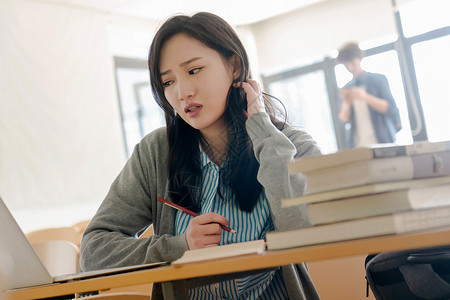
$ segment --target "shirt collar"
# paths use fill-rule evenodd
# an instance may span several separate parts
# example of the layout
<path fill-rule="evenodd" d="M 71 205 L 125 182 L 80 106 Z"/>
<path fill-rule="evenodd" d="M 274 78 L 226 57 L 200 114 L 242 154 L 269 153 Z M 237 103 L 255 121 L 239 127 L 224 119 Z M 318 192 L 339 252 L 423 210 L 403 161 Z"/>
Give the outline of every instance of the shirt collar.
<path fill-rule="evenodd" d="M 206 166 L 207 164 L 212 163 L 213 163 L 206 154 L 206 153 L 203 149 L 200 143 L 199 144 L 200 156 L 201 162 L 201 166 L 202 168 Z"/>
<path fill-rule="evenodd" d="M 228 157 L 225 161 L 220 167 L 215 164 L 207 155 L 205 151 L 203 149 L 201 145 L 201 143 L 199 143 L 200 156 L 201 166 L 203 168 L 209 164 L 212 164 L 218 168 L 216 169 L 223 169 L 227 167 L 228 165 Z"/>

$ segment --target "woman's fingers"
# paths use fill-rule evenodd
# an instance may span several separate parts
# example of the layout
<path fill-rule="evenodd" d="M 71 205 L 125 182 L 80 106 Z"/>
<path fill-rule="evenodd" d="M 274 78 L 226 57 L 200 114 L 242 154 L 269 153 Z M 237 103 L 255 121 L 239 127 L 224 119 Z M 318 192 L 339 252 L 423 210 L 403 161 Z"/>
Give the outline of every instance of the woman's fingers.
<path fill-rule="evenodd" d="M 186 239 L 190 250 L 191 249 L 195 249 L 218 245 L 221 239 L 222 229 L 219 224 L 225 225 L 225 226 L 229 224 L 228 220 L 224 217 L 218 214 L 214 213 L 207 213 L 209 214 L 204 214 L 191 219 L 189 223 L 188 227 L 186 231 Z"/>
<path fill-rule="evenodd" d="M 203 234 L 198 231 L 193 230 L 189 232 L 187 229 L 186 234 L 186 241 L 187 239 L 189 249 L 197 249 L 206 247 L 211 246 L 216 246 L 220 243 L 221 239 L 221 234 Z M 220 226 L 219 229 L 221 230 Z"/>
<path fill-rule="evenodd" d="M 252 79 L 249 79 L 245 82 L 239 82 L 234 84 L 234 87 L 241 88 L 245 91 L 247 100 L 247 112 L 249 116 L 255 113 L 265 111 L 264 101 L 263 101 L 261 88 L 258 82 Z"/>
<path fill-rule="evenodd" d="M 227 219 L 223 216 L 219 214 L 215 213 L 207 213 L 198 216 L 194 218 L 196 223 L 206 225 L 206 224 L 215 223 L 221 224 L 226 226 L 230 224 L 229 223 Z"/>

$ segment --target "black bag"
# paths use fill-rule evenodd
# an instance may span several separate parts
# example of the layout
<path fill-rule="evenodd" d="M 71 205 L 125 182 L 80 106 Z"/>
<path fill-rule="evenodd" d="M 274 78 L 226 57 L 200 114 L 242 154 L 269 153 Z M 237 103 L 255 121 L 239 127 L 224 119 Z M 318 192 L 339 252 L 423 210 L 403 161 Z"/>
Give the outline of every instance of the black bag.
<path fill-rule="evenodd" d="M 374 255 L 369 255 L 366 259 L 366 275 L 367 283 L 377 300 L 421 300 L 425 299 L 434 300 L 446 300 L 450 299 L 450 246 L 421 249 L 381 253 Z"/>

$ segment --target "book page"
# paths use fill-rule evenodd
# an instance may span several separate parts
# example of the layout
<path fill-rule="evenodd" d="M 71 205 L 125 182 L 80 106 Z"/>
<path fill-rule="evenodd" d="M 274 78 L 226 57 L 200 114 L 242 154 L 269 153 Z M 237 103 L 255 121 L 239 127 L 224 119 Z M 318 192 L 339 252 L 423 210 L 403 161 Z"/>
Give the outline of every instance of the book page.
<path fill-rule="evenodd" d="M 234 243 L 226 245 L 205 248 L 186 251 L 181 258 L 171 263 L 175 266 L 180 266 L 188 263 L 211 260 L 223 258 L 252 254 L 263 254 L 265 251 L 265 240 L 257 240 L 255 241 L 246 242 L 238 243 Z"/>

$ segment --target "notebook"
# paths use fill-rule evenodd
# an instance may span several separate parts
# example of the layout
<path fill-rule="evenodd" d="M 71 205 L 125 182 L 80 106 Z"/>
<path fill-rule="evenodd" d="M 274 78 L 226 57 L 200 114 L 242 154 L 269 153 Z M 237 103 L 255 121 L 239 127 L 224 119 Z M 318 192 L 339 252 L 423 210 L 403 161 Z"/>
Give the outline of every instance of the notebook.
<path fill-rule="evenodd" d="M 95 271 L 83 272 L 74 274 L 60 275 L 52 277 L 40 259 L 38 255 L 19 226 L 3 201 L 0 196 L 0 226 L 1 230 L 0 237 L 0 269 L 1 287 L 6 290 L 55 283 L 65 282 L 71 280 L 79 280 L 114 274 L 122 273 L 151 268 L 168 264 L 168 262 L 159 262 L 147 264 L 122 267 Z"/>

